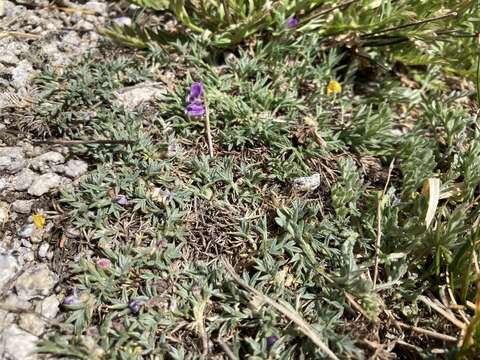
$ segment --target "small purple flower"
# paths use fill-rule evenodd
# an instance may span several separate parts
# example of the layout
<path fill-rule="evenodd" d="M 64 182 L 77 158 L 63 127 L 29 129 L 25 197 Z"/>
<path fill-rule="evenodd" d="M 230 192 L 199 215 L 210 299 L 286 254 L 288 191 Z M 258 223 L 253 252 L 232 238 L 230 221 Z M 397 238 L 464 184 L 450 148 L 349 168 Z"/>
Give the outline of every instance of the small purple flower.
<path fill-rule="evenodd" d="M 272 336 L 268 336 L 266 340 L 267 340 L 267 347 L 269 347 L 269 348 L 273 346 L 278 339 L 279 338 L 275 335 L 270 335 Z"/>
<path fill-rule="evenodd" d="M 67 306 L 73 305 L 77 305 L 81 303 L 81 301 L 78 296 L 76 291 L 74 290 L 72 294 L 64 298 L 62 305 Z"/>
<path fill-rule="evenodd" d="M 200 82 L 195 82 L 191 85 L 190 92 L 190 93 L 187 99 L 187 102 L 190 103 L 195 102 L 200 100 L 204 93 L 204 88 L 202 83 Z"/>
<path fill-rule="evenodd" d="M 202 117 L 205 113 L 205 108 L 203 105 L 203 104 L 196 103 L 192 103 L 186 106 L 186 114 L 191 117 Z"/>
<path fill-rule="evenodd" d="M 173 193 L 167 189 L 163 191 L 163 193 L 165 201 L 170 202 L 173 198 Z"/>
<path fill-rule="evenodd" d="M 128 198 L 124 195 L 118 195 L 116 198 L 117 205 L 118 204 L 122 206 L 128 205 Z"/>
<path fill-rule="evenodd" d="M 140 310 L 141 304 L 142 303 L 138 300 L 132 300 L 128 305 L 128 307 L 133 314 L 138 314 Z"/>
<path fill-rule="evenodd" d="M 187 98 L 187 104 L 185 112 L 189 117 L 199 118 L 205 115 L 206 111 L 202 98 L 204 95 L 204 88 L 202 82 L 196 82 L 191 85 L 190 92 Z"/>
<path fill-rule="evenodd" d="M 294 28 L 298 26 L 299 22 L 298 17 L 297 19 L 295 15 L 288 19 L 286 24 L 288 28 Z"/>

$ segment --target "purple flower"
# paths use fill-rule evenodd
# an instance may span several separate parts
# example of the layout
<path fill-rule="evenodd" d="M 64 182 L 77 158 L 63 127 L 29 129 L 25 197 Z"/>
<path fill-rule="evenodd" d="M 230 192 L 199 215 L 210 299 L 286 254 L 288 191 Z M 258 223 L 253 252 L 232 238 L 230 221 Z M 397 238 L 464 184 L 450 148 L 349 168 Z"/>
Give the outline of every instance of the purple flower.
<path fill-rule="evenodd" d="M 187 105 L 185 111 L 186 114 L 190 117 L 198 118 L 204 116 L 206 111 L 202 98 L 204 95 L 204 88 L 202 82 L 196 82 L 191 85 L 190 92 L 187 98 Z"/>
<path fill-rule="evenodd" d="M 203 104 L 199 103 L 192 103 L 186 106 L 186 114 L 191 117 L 202 117 L 205 113 L 205 108 Z"/>
<path fill-rule="evenodd" d="M 269 348 L 273 346 L 278 339 L 279 338 L 275 335 L 270 335 L 272 336 L 268 336 L 266 340 L 267 340 L 267 347 L 269 347 Z"/>
<path fill-rule="evenodd" d="M 128 198 L 124 195 L 118 195 L 116 198 L 116 200 L 117 204 L 118 204 L 123 206 L 128 205 Z"/>
<path fill-rule="evenodd" d="M 72 294 L 64 298 L 62 305 L 67 306 L 73 305 L 77 305 L 81 303 L 81 301 L 78 296 L 76 291 L 74 290 Z"/>
<path fill-rule="evenodd" d="M 142 303 L 138 300 L 132 300 L 128 305 L 128 307 L 133 314 L 138 314 L 140 310 L 141 304 Z"/>
<path fill-rule="evenodd" d="M 299 22 L 298 18 L 295 17 L 295 15 L 288 19 L 286 24 L 288 28 L 294 28 L 298 26 Z"/>
<path fill-rule="evenodd" d="M 195 82 L 191 85 L 190 92 L 186 102 L 191 103 L 199 101 L 201 100 L 199 99 L 203 96 L 204 92 L 204 88 L 202 83 L 200 82 Z"/>
<path fill-rule="evenodd" d="M 170 201 L 173 199 L 173 194 L 174 193 L 170 192 L 167 188 L 163 193 L 165 201 L 169 202 Z"/>

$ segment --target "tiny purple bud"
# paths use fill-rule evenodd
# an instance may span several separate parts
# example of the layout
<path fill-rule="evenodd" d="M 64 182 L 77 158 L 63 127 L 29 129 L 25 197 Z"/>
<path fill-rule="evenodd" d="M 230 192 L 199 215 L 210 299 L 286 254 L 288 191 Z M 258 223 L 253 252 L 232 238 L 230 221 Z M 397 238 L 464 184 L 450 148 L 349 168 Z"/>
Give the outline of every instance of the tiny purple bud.
<path fill-rule="evenodd" d="M 273 346 L 278 339 L 279 338 L 275 335 L 270 335 L 272 336 L 268 336 L 266 340 L 267 340 L 267 347 L 269 347 L 269 348 Z"/>
<path fill-rule="evenodd" d="M 204 92 L 203 84 L 200 82 L 195 82 L 191 85 L 190 92 L 190 93 L 188 97 L 187 102 L 191 103 L 197 100 L 201 97 L 203 96 Z"/>
<path fill-rule="evenodd" d="M 167 202 L 170 202 L 173 198 L 173 193 L 167 189 L 163 191 L 164 200 Z"/>
<path fill-rule="evenodd" d="M 118 195 L 116 198 L 116 200 L 117 204 L 118 204 L 123 206 L 128 205 L 128 198 L 124 195 Z"/>
<path fill-rule="evenodd" d="M 299 22 L 298 18 L 297 18 L 294 16 L 293 16 L 287 20 L 287 24 L 286 22 L 288 28 L 294 28 L 298 26 Z"/>
<path fill-rule="evenodd" d="M 202 117 L 205 113 L 205 109 L 203 105 L 201 104 L 191 103 L 193 104 L 189 104 L 186 108 L 186 112 L 188 116 L 193 117 Z"/>
<path fill-rule="evenodd" d="M 132 300 L 128 305 L 128 307 L 133 314 L 138 314 L 140 310 L 141 304 L 139 300 Z"/>
<path fill-rule="evenodd" d="M 68 306 L 71 305 L 77 305 L 81 303 L 81 302 L 76 293 L 75 291 L 73 294 L 66 297 L 64 299 L 62 303 L 62 305 Z"/>

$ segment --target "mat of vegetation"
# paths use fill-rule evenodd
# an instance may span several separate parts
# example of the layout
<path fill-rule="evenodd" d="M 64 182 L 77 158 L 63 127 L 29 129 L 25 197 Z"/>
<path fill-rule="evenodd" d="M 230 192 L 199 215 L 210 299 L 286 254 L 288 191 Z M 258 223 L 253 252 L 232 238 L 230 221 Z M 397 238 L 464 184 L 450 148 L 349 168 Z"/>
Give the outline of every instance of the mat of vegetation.
<path fill-rule="evenodd" d="M 71 274 L 64 286 L 71 290 L 64 302 L 66 320 L 56 335 L 42 345 L 41 351 L 81 358 L 146 359 L 182 359 L 215 358 L 241 359 L 388 358 L 471 356 L 478 350 L 480 310 L 475 302 L 480 271 L 476 253 L 479 241 L 480 130 L 470 82 L 444 73 L 435 65 L 387 73 L 375 63 L 350 58 L 348 52 L 318 47 L 319 35 L 311 33 L 289 41 L 260 42 L 224 56 L 195 41 L 176 45 L 174 54 L 155 46 L 143 54 L 104 47 L 62 73 L 44 73 L 37 81 L 41 96 L 27 126 L 75 140 L 109 140 L 110 144 L 81 144 L 73 147 L 97 166 L 74 192 L 64 192 L 60 199 L 83 236 L 79 251 L 92 250 L 91 254 L 72 264 Z M 147 81 L 163 83 L 163 95 L 133 111 L 114 102 L 116 90 Z M 196 82 L 203 85 L 202 107 L 207 116 L 198 117 L 190 106 Z M 213 147 L 209 149 L 204 118 L 208 118 Z"/>

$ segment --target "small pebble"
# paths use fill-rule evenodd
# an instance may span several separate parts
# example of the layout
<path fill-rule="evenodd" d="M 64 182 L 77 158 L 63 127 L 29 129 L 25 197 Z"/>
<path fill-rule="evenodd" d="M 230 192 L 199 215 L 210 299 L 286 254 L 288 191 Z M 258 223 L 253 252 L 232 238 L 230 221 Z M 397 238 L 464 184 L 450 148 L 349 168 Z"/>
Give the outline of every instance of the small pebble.
<path fill-rule="evenodd" d="M 38 250 L 38 254 L 39 258 L 43 259 L 44 258 L 48 255 L 47 254 L 49 248 L 49 244 L 48 243 L 45 243 L 41 244 Z"/>
<path fill-rule="evenodd" d="M 36 228 L 34 224 L 27 224 L 23 226 L 22 227 L 18 232 L 18 236 L 25 238 L 31 237 L 31 236 L 33 232 Z"/>
<path fill-rule="evenodd" d="M 301 177 L 294 179 L 293 184 L 294 188 L 301 191 L 312 191 L 316 189 L 316 188 L 320 186 L 320 173 L 316 173 L 312 175 L 307 177 Z"/>
<path fill-rule="evenodd" d="M 9 215 L 9 209 L 8 211 L 9 206 L 8 203 L 4 202 L 0 202 L 0 225 L 7 222 Z"/>
<path fill-rule="evenodd" d="M 132 25 L 132 21 L 131 18 L 123 16 L 122 17 L 118 17 L 113 19 L 113 23 L 119 26 L 130 26 Z"/>
<path fill-rule="evenodd" d="M 18 213 L 24 214 L 28 214 L 31 213 L 32 205 L 33 201 L 31 200 L 17 200 L 12 203 L 12 210 Z"/>

